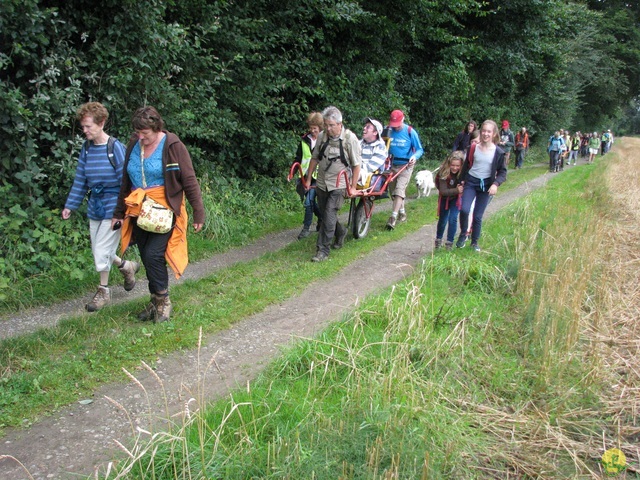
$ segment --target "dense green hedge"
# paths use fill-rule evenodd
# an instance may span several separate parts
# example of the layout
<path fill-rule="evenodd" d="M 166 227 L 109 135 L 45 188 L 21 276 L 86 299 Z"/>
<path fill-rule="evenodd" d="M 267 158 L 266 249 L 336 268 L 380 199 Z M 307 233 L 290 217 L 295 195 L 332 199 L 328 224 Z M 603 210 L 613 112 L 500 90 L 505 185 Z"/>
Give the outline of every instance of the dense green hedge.
<path fill-rule="evenodd" d="M 139 105 L 154 104 L 164 116 L 168 126 L 188 144 L 200 177 L 280 178 L 290 162 L 307 113 L 334 104 L 344 111 L 346 125 L 359 133 L 363 117 L 371 115 L 385 120 L 390 110 L 401 107 L 419 131 L 429 157 L 439 159 L 468 118 L 508 118 L 514 127 L 525 125 L 545 139 L 549 130 L 564 128 L 597 129 L 626 125 L 613 123 L 639 94 L 640 62 L 639 7 L 615 1 L 567 2 L 558 0 L 470 1 L 442 0 L 369 1 L 289 0 L 164 0 L 4 0 L 0 5 L 0 180 L 1 205 L 0 278 L 14 279 L 42 272 L 53 262 L 58 243 L 77 241 L 57 219 L 72 180 L 81 137 L 73 115 L 78 105 L 88 100 L 102 101 L 110 111 L 109 132 L 126 141 L 130 133 L 130 116 Z M 212 201 L 229 193 L 211 189 Z"/>

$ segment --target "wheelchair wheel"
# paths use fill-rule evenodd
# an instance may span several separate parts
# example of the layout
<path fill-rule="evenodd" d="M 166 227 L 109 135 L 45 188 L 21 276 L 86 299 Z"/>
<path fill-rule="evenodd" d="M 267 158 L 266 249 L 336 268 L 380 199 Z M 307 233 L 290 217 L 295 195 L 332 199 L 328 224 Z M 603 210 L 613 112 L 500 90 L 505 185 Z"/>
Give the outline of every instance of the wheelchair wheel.
<path fill-rule="evenodd" d="M 361 198 L 355 210 L 353 221 L 353 228 L 352 232 L 355 239 L 364 238 L 367 234 L 369 229 L 371 217 L 371 211 L 373 208 L 373 201 L 369 198 Z M 369 212 L 369 217 L 367 217 L 367 212 Z"/>

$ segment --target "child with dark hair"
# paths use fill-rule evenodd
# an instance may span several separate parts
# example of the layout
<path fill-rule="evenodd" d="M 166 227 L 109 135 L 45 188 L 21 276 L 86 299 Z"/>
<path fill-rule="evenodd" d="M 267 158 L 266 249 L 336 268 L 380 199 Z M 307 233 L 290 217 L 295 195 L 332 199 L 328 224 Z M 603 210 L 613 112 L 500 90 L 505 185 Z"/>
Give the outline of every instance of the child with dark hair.
<path fill-rule="evenodd" d="M 451 250 L 456 233 L 462 192 L 463 188 L 461 184 L 461 169 L 464 158 L 464 151 L 455 151 L 446 158 L 438 171 L 436 182 L 436 186 L 439 192 L 438 203 L 438 220 L 436 232 L 435 247 L 436 249 L 441 247 L 445 230 L 448 224 L 447 235 L 447 239 L 445 243 L 446 250 Z"/>

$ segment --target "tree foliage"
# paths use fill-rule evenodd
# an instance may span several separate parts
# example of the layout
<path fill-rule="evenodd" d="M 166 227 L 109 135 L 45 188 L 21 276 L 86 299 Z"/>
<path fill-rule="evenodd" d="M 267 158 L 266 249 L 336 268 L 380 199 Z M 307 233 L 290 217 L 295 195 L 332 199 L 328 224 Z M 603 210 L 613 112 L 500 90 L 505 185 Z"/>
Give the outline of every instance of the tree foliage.
<path fill-rule="evenodd" d="M 1 229 L 10 233 L 2 247 L 3 254 L 18 237 L 25 241 L 25 254 L 53 249 L 27 270 L 33 274 L 46 268 L 54 254 L 57 242 L 37 240 L 63 234 L 52 219 L 63 204 L 73 176 L 80 139 L 74 113 L 79 104 L 92 99 L 104 103 L 110 111 L 109 132 L 126 141 L 131 133 L 130 116 L 137 107 L 148 104 L 158 107 L 169 127 L 187 143 L 200 176 L 252 179 L 281 177 L 289 164 L 307 113 L 334 104 L 343 111 L 346 125 L 358 133 L 365 115 L 385 120 L 392 109 L 401 108 L 420 133 L 430 158 L 441 158 L 468 119 L 508 118 L 515 127 L 523 125 L 545 137 L 547 132 L 561 127 L 600 130 L 618 118 L 619 125 L 637 129 L 636 117 L 640 82 L 640 9 L 636 3 L 611 0 L 565 2 L 558 0 L 408 0 L 391 4 L 387 1 L 269 0 L 4 0 L 0 5 L 0 155 Z"/>

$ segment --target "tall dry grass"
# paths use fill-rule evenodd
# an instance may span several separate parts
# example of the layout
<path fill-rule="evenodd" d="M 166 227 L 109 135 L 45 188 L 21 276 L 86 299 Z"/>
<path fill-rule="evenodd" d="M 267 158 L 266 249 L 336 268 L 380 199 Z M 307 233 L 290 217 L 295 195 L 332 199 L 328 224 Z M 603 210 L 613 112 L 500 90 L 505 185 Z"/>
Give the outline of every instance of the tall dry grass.
<path fill-rule="evenodd" d="M 639 474 L 640 468 L 640 306 L 640 138 L 624 138 L 613 151 L 616 157 L 607 163 L 605 178 L 614 208 L 613 228 L 607 230 L 606 245 L 607 254 L 602 260 L 602 280 L 599 285 L 598 300 L 603 306 L 602 328 L 588 330 L 587 335 L 592 345 L 600 351 L 602 359 L 602 379 L 611 385 L 603 397 L 605 414 L 611 418 L 610 430 L 602 433 L 602 445 L 607 448 L 617 447 L 624 452 L 630 465 L 629 470 Z"/>
<path fill-rule="evenodd" d="M 576 201 L 564 201 L 561 192 L 551 191 L 547 200 L 550 208 L 556 211 L 553 217 L 542 222 L 531 217 L 531 211 L 536 211 L 527 202 L 521 207 L 518 221 L 523 227 L 519 229 L 515 239 L 516 258 L 520 266 L 516 282 L 516 291 L 524 298 L 527 305 L 526 320 L 531 326 L 525 358 L 535 365 L 538 370 L 539 388 L 544 389 L 549 383 L 558 381 L 557 376 L 562 374 L 562 367 L 574 353 L 584 324 L 598 328 L 600 311 L 594 304 L 595 288 L 598 282 L 594 280 L 606 239 L 608 226 L 600 212 L 588 209 L 576 214 Z M 590 188 L 597 188 L 593 179 L 589 179 Z"/>
<path fill-rule="evenodd" d="M 500 401 L 465 406 L 474 410 L 481 428 L 494 434 L 495 439 L 490 458 L 511 466 L 516 478 L 603 478 L 605 473 L 600 462 L 604 451 L 618 447 L 627 457 L 626 475 L 638 474 L 640 454 L 640 426 L 637 421 L 640 410 L 640 279 L 639 273 L 640 243 L 640 139 L 624 139 L 602 160 L 580 195 L 585 201 L 604 186 L 604 195 L 591 211 L 580 211 L 576 218 L 575 199 L 565 196 L 559 198 L 549 191 L 549 208 L 557 213 L 542 224 L 531 212 L 535 210 L 529 202 L 519 209 L 515 223 L 521 225 L 516 234 L 515 248 L 520 267 L 516 281 L 518 294 L 523 295 L 529 330 L 524 355 L 530 367 L 536 370 L 538 380 L 532 401 L 514 413 L 497 407 Z M 505 472 L 478 465 L 478 469 L 489 478 L 505 478 Z M 569 402 L 570 406 L 563 408 L 564 399 L 581 394 L 590 399 L 582 404 Z M 568 457 L 574 462 L 573 467 L 559 471 L 559 457 Z M 581 371 L 585 374 L 574 380 L 572 375 Z"/>

